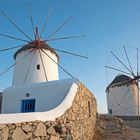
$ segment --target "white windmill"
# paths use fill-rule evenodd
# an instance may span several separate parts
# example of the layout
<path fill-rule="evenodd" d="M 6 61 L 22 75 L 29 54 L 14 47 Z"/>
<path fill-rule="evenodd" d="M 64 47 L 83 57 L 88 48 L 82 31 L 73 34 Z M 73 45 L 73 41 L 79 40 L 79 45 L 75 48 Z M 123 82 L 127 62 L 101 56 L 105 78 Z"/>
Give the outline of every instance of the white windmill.
<path fill-rule="evenodd" d="M 107 66 L 105 67 L 116 71 L 122 74 L 118 74 L 111 83 L 107 86 L 106 91 L 107 97 L 108 113 L 111 114 L 118 116 L 135 116 L 140 115 L 140 98 L 139 93 L 140 95 L 139 83 L 140 79 L 139 70 L 139 50 L 140 49 L 136 48 L 136 58 L 137 56 L 136 63 L 136 71 L 135 73 L 133 69 L 130 60 L 128 56 L 127 50 L 125 46 L 123 46 L 124 51 L 129 67 L 118 57 L 115 53 L 111 52 L 112 56 L 128 71 L 121 70 L 111 66 Z"/>

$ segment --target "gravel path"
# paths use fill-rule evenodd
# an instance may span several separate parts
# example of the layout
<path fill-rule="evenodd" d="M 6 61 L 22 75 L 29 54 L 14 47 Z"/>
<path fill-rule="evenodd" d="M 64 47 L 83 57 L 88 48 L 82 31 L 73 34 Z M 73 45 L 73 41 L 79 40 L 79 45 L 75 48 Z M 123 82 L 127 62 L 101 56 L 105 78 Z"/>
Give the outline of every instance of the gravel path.
<path fill-rule="evenodd" d="M 127 122 L 122 120 L 122 119 L 115 117 L 102 115 L 98 115 L 96 127 L 96 134 L 94 140 L 140 140 L 140 129 L 138 128 L 133 128 L 128 127 Z"/>

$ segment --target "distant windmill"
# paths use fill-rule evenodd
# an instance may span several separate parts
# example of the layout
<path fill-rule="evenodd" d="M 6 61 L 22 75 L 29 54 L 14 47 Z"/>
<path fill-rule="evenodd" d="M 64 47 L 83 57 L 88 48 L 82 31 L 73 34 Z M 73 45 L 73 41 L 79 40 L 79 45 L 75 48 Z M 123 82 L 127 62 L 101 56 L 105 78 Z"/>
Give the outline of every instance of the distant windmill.
<path fill-rule="evenodd" d="M 134 71 L 131 64 L 130 59 L 128 55 L 127 49 L 124 45 L 123 48 L 127 62 L 128 62 L 129 67 L 113 52 L 111 52 L 111 55 L 123 66 L 126 71 L 110 66 L 104 66 L 108 69 L 114 70 L 122 74 L 117 75 L 111 83 L 107 86 L 106 90 L 107 96 L 108 110 L 109 114 L 125 116 L 131 116 L 140 115 L 140 91 L 139 84 L 140 80 L 139 65 L 139 50 L 140 49 L 136 48 L 136 63 L 137 63 L 135 67 L 136 67 L 136 72 L 134 72 Z"/>

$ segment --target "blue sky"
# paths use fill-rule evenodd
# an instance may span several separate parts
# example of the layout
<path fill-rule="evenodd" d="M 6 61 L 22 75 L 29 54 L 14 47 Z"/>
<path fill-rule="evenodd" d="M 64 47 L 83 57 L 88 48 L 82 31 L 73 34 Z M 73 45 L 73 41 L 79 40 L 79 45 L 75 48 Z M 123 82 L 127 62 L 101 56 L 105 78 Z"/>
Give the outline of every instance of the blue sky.
<path fill-rule="evenodd" d="M 105 89 L 107 85 L 107 79 L 105 70 L 104 66 L 105 66 L 108 60 L 111 50 L 116 50 L 124 45 L 136 48 L 140 46 L 140 0 L 58 0 L 21 0 L 23 1 L 15 0 L 10 1 L 8 0 L 1 0 L 0 9 L 6 12 L 17 24 L 19 26 L 30 35 L 32 35 L 32 30 L 31 25 L 29 20 L 28 11 L 29 7 L 31 7 L 35 25 L 36 25 L 40 28 L 42 25 L 48 12 L 48 7 L 51 6 L 53 11 L 48 23 L 46 31 L 43 36 L 44 37 L 61 24 L 69 17 L 73 17 L 72 21 L 65 26 L 56 36 L 57 37 L 67 36 L 72 35 L 85 34 L 87 38 L 76 39 L 65 41 L 59 41 L 50 43 L 51 46 L 65 50 L 82 54 L 87 54 L 90 59 L 86 60 L 62 54 L 59 54 L 61 59 L 60 64 L 66 68 L 70 72 L 75 76 L 79 78 L 90 90 L 95 96 L 97 100 L 98 107 L 98 111 L 102 113 L 106 113 L 106 98 Z M 1 14 L 0 17 L 0 33 L 3 33 L 25 39 L 25 37 L 20 34 Z M 11 52 L 1 53 L 1 71 L 7 66 L 14 62 L 12 56 L 15 51 L 9 51 Z M 24 43 L 21 42 L 0 37 L 0 44 L 1 48 L 16 46 Z M 1 77 L 1 83 L 4 83 L 6 85 L 10 85 L 12 76 L 12 71 Z M 113 74 L 110 71 L 109 75 L 110 77 L 109 82 L 113 78 Z M 66 76 L 60 69 L 60 77 Z M 113 61 L 111 65 L 115 67 L 118 64 Z M 120 54 L 121 50 L 117 53 L 123 58 Z M 133 51 L 129 50 L 131 56 Z M 1 90 L 5 87 L 1 86 Z"/>

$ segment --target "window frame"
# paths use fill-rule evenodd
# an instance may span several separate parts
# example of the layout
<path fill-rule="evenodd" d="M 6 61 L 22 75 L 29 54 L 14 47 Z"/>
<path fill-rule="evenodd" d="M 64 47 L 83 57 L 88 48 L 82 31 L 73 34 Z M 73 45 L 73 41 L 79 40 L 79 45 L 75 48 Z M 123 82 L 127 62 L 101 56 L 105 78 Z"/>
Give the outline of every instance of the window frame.
<path fill-rule="evenodd" d="M 35 106 L 36 100 L 34 99 L 25 99 L 21 100 L 21 112 L 24 113 L 35 112 Z"/>

